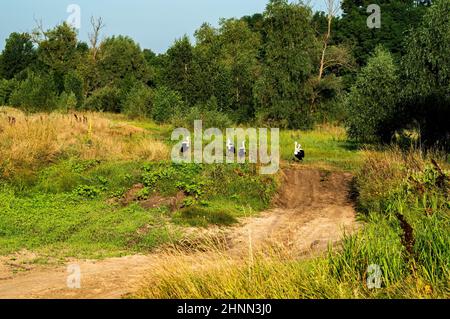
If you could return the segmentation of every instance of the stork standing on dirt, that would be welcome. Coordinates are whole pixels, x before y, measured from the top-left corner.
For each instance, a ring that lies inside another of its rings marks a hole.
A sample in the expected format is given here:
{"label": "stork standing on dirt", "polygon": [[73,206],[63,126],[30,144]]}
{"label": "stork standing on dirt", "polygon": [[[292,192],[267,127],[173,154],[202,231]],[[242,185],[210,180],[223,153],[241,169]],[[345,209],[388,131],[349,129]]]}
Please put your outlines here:
{"label": "stork standing on dirt", "polygon": [[294,159],[296,159],[300,161],[304,161],[303,160],[305,156],[305,153],[301,145],[297,142],[295,142]]}

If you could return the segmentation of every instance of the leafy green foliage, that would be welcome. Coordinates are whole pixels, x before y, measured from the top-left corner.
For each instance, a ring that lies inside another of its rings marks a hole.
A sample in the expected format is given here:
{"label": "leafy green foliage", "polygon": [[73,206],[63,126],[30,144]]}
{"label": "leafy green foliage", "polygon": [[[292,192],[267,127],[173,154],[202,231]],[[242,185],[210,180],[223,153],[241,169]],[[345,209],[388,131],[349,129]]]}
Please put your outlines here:
{"label": "leafy green foliage", "polygon": [[83,106],[84,102],[84,80],[80,74],[75,71],[71,71],[65,75],[64,80],[64,90],[69,96],[72,94],[75,96],[76,100],[76,106],[77,108],[81,108]]}
{"label": "leafy green foliage", "polygon": [[58,102],[58,108],[59,110],[68,112],[69,110],[73,110],[77,108],[77,99],[74,93],[72,91],[69,95],[65,92],[63,92],[60,96]]}
{"label": "leafy green foliage", "polygon": [[404,77],[408,79],[405,84],[404,97],[405,110],[402,115],[405,119],[401,124],[405,126],[414,123],[420,127],[422,142],[428,146],[436,146],[450,150],[450,129],[447,121],[450,116],[450,58],[448,53],[450,49],[450,18],[448,13],[450,9],[450,0],[436,0],[426,13],[420,26],[411,33],[406,44],[406,54],[402,62]]}
{"label": "leafy green foliage", "polygon": [[336,21],[336,31],[333,37],[333,42],[349,42],[353,47],[353,53],[358,63],[362,66],[366,64],[375,49],[378,45],[382,45],[393,54],[395,58],[399,58],[404,52],[404,37],[405,33],[419,24],[426,8],[418,3],[414,0],[396,0],[392,1],[388,0],[377,1],[376,4],[380,6],[381,12],[381,28],[377,29],[371,29],[367,27],[367,20],[370,14],[367,11],[368,6],[375,2],[368,0],[344,0],[341,5],[342,11],[342,17]]}
{"label": "leafy green foliage", "polygon": [[85,108],[89,110],[96,111],[119,112],[121,108],[121,93],[119,89],[115,87],[109,86],[105,86],[93,92],[91,96],[90,95],[86,101]]}
{"label": "leafy green foliage", "polygon": [[362,69],[346,100],[346,106],[348,110],[348,118],[347,122],[349,137],[362,141],[389,141],[393,133],[390,129],[389,123],[393,121],[399,99],[398,94],[398,84],[399,80],[397,67],[394,63],[393,59],[389,52],[380,47],[369,60],[367,66]]}
{"label": "leafy green foliage", "polygon": [[10,103],[9,100],[12,93],[16,88],[18,86],[18,82],[16,80],[12,79],[13,80],[0,79],[0,105],[7,105]]}
{"label": "leafy green foliage", "polygon": [[169,120],[175,112],[178,112],[184,108],[184,104],[181,95],[177,92],[171,90],[166,87],[160,87],[155,90],[153,100],[153,108],[151,113],[154,120],[159,123],[165,122]]}
{"label": "leafy green foliage", "polygon": [[258,60],[261,43],[260,34],[251,31],[250,27],[244,21],[232,19],[227,20],[223,19],[220,23],[220,29],[219,40],[221,44],[222,52],[222,56],[220,62],[223,66],[225,74],[229,77],[227,91],[225,92],[228,102],[222,106],[224,111],[231,115],[232,114],[234,119],[239,122],[245,122],[254,117],[254,107],[253,88],[260,70],[260,64]]}
{"label": "leafy green foliage", "polygon": [[195,120],[202,120],[204,127],[225,129],[232,126],[232,122],[229,116],[224,112],[220,112],[218,109],[217,100],[214,96],[204,104],[197,104],[196,106],[186,109],[180,110],[173,115],[171,121],[172,125],[176,127],[180,127],[193,128]]}
{"label": "leafy green foliage", "polygon": [[139,45],[134,42],[131,38],[122,36],[115,36],[105,39],[101,44],[99,52],[98,73],[99,71],[99,81],[102,86],[111,85],[120,87],[123,80],[129,79],[141,81],[145,83],[150,80],[150,76],[148,66]]}
{"label": "leafy green foliage", "polygon": [[36,51],[32,43],[30,34],[26,33],[19,33],[13,32],[6,41],[5,47],[0,57],[0,76],[6,79],[11,79],[24,70],[29,67],[36,62]]}
{"label": "leafy green foliage", "polygon": [[291,4],[284,0],[275,0],[270,1],[264,14],[266,37],[264,47],[264,63],[262,73],[255,89],[255,94],[258,105],[257,109],[260,119],[271,122],[282,127],[299,128],[310,128],[313,122],[309,105],[308,79],[316,67],[316,63],[319,56],[319,46],[310,22],[312,14],[310,9],[298,4]]}
{"label": "leafy green foliage", "polygon": [[64,89],[64,77],[72,70],[76,68],[81,59],[81,53],[78,49],[77,32],[65,22],[64,23],[40,35],[44,38],[40,40],[38,50],[38,59],[40,63],[42,63],[53,76],[57,94],[60,94]]}
{"label": "leafy green foliage", "polygon": [[74,192],[77,195],[85,198],[92,199],[96,197],[100,194],[100,190],[98,188],[91,186],[85,185],[81,185],[76,188]]}
{"label": "leafy green foliage", "polygon": [[43,74],[39,74],[29,71],[27,77],[24,81],[20,82],[16,89],[12,93],[9,100],[10,104],[14,106],[21,107],[30,112],[46,110],[47,111],[53,110],[57,104],[57,97],[55,92],[55,88],[53,80],[49,75]]}
{"label": "leafy green foliage", "polygon": [[148,87],[142,84],[138,84],[131,89],[127,94],[123,103],[122,112],[133,118],[140,117],[148,117],[151,115],[153,102],[153,91]]}
{"label": "leafy green foliage", "polygon": [[173,90],[174,90],[180,93],[183,99],[186,104],[193,104],[194,102],[195,81],[194,77],[196,72],[194,64],[194,57],[193,48],[188,37],[185,36],[180,39],[175,41],[175,42],[168,50],[165,57],[164,74],[164,83]]}

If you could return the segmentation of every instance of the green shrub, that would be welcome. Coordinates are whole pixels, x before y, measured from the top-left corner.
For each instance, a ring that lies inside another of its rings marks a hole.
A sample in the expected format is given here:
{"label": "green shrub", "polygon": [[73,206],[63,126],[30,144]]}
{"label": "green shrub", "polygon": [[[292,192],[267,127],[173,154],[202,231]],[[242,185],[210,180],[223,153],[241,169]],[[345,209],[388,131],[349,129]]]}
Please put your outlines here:
{"label": "green shrub", "polygon": [[64,80],[64,91],[70,96],[71,93],[73,93],[76,99],[76,107],[80,109],[83,105],[84,101],[84,81],[81,75],[74,71],[72,71],[65,75]]}
{"label": "green shrub", "polygon": [[122,111],[129,116],[134,118],[139,117],[146,117],[150,115],[152,110],[152,102],[153,94],[152,90],[148,87],[142,84],[133,87],[130,92],[126,95]]}
{"label": "green shrub", "polygon": [[106,86],[96,90],[92,94],[86,101],[85,107],[90,110],[94,111],[115,112],[120,112],[121,108],[120,90],[117,87]]}
{"label": "green shrub", "polygon": [[18,82],[14,79],[10,80],[2,79],[0,81],[0,105],[7,105],[9,104],[9,100],[12,93],[16,88],[18,86]]}
{"label": "green shrub", "polygon": [[41,111],[52,111],[57,105],[57,95],[52,77],[45,75],[28,72],[26,79],[20,83],[11,95],[10,100],[10,104],[13,106],[20,107],[30,112]]}
{"label": "green shrub", "polygon": [[89,199],[93,199],[98,196],[101,192],[102,191],[98,188],[93,186],[84,185],[80,185],[82,186],[78,186],[75,190],[74,193],[79,196],[82,197]]}
{"label": "green shrub", "polygon": [[346,106],[348,113],[347,127],[349,136],[354,139],[366,142],[377,141],[389,141],[393,133],[390,130],[390,122],[392,122],[399,99],[398,74],[398,69],[390,53],[381,47],[378,47],[373,55],[369,60],[367,66],[362,69],[357,78],[346,100]]}
{"label": "green shrub", "polygon": [[232,126],[233,122],[227,114],[218,110],[218,106],[217,99],[213,96],[205,103],[200,103],[193,107],[182,109],[175,113],[171,120],[172,125],[178,127],[182,127],[193,128],[195,120],[202,120],[204,127],[211,128],[217,128],[224,129]]}
{"label": "green shrub", "polygon": [[177,92],[171,90],[166,87],[161,87],[156,89],[153,100],[153,108],[151,113],[154,120],[159,123],[166,122],[173,116],[175,112],[178,112],[183,109],[184,105],[181,95]]}
{"label": "green shrub", "polygon": [[72,92],[68,93],[64,92],[60,95],[58,102],[58,109],[62,111],[67,111],[76,109],[78,104],[77,99],[74,93]]}

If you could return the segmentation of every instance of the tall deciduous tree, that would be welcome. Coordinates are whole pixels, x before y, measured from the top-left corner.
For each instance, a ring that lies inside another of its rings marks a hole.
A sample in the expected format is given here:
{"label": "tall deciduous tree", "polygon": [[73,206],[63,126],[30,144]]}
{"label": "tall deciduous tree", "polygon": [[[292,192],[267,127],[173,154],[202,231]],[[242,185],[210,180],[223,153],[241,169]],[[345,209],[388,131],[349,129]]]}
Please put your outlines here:
{"label": "tall deciduous tree", "polygon": [[228,97],[229,101],[228,105],[239,121],[249,120],[254,115],[253,98],[253,89],[259,70],[259,63],[258,58],[261,42],[259,33],[251,31],[246,22],[240,20],[230,19],[228,20],[222,20],[220,24],[220,37],[222,52],[221,62],[224,67],[229,78],[229,84]]}
{"label": "tall deciduous tree", "polygon": [[408,82],[406,92],[407,116],[415,119],[420,125],[423,141],[428,144],[438,143],[450,150],[450,128],[449,124],[450,112],[450,0],[436,0],[426,14],[420,26],[412,32],[408,40],[406,49],[407,53],[403,60],[403,73]]}
{"label": "tall deciduous tree", "polygon": [[39,47],[38,50],[38,58],[40,63],[45,66],[47,70],[42,69],[39,71],[48,71],[53,74],[56,87],[58,93],[64,92],[64,76],[71,71],[77,68],[81,61],[80,59],[82,54],[86,53],[84,46],[79,46],[76,30],[64,22],[64,23],[48,31],[42,31],[38,40]]}
{"label": "tall deciduous tree", "polygon": [[135,43],[131,38],[123,36],[113,36],[102,42],[98,54],[98,60],[99,82],[101,86],[111,85],[118,86],[124,83],[124,81],[140,81],[147,84],[151,79],[151,75],[147,64],[143,54],[138,44]]}
{"label": "tall deciduous tree", "polygon": [[164,78],[165,84],[173,90],[177,91],[182,95],[183,99],[186,104],[193,104],[195,99],[193,95],[194,89],[194,63],[193,48],[188,37],[186,35],[175,42],[168,50],[166,54],[164,73]]}
{"label": "tall deciduous tree", "polygon": [[195,81],[197,96],[197,102],[204,104],[213,97],[216,99],[219,111],[225,110],[229,105],[228,93],[229,89],[229,76],[224,66],[221,62],[222,52],[223,54],[222,45],[219,35],[219,30],[206,23],[205,23],[195,32],[196,44],[194,51],[194,58],[197,69]]}
{"label": "tall deciduous tree", "polygon": [[398,89],[399,75],[398,69],[394,62],[392,55],[385,48],[379,47],[375,51],[374,55],[370,58],[367,64],[358,75],[356,81],[349,94],[346,103],[349,114],[347,123],[349,136],[355,139],[366,142],[371,141],[388,141],[393,133],[387,124],[391,122],[397,111],[397,107],[399,99]]}
{"label": "tall deciduous tree", "polygon": [[341,5],[342,11],[342,17],[338,23],[337,28],[337,32],[335,40],[339,42],[346,42],[350,41],[354,47],[353,52],[356,59],[360,65],[364,65],[376,46],[381,44],[391,52],[398,58],[404,53],[404,44],[405,33],[419,23],[426,7],[416,0],[380,0],[375,2],[381,7],[381,28],[371,28],[367,27],[367,18],[371,15],[367,11],[368,6],[374,3],[374,0],[343,0]]}
{"label": "tall deciduous tree", "polygon": [[26,33],[12,33],[6,41],[5,47],[0,57],[0,76],[1,76],[7,79],[11,79],[17,74],[24,70],[33,63],[35,62],[36,58],[36,51],[33,45],[30,34]]}
{"label": "tall deciduous tree", "polygon": [[264,13],[265,23],[266,42],[264,46],[264,64],[262,74],[257,84],[255,94],[258,104],[258,110],[261,118],[275,122],[282,126],[301,128],[306,128],[312,125],[311,112],[309,106],[309,90],[307,82],[318,64],[320,47],[311,24],[312,12],[310,8],[300,4],[289,3],[284,0],[271,0]]}
{"label": "tall deciduous tree", "polygon": [[52,70],[61,74],[65,74],[69,70],[75,68],[77,63],[77,46],[78,44],[76,31],[66,23],[64,23],[55,27],[55,28],[45,32],[45,36],[44,40],[40,41],[38,50],[39,60],[42,62]]}

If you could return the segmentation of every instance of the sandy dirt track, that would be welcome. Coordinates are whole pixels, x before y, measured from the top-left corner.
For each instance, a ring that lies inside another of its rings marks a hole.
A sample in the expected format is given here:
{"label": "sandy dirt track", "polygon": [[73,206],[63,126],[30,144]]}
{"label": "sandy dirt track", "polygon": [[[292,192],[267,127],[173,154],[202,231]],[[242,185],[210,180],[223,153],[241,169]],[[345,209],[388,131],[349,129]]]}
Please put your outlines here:
{"label": "sandy dirt track", "polygon": [[[348,173],[325,172],[315,169],[296,167],[283,170],[283,183],[280,191],[274,201],[274,208],[262,213],[257,217],[243,218],[239,225],[225,230],[220,230],[220,235],[226,238],[227,246],[224,253],[236,258],[247,255],[250,246],[255,250],[273,244],[282,245],[292,251],[294,255],[305,256],[324,251],[330,243],[337,245],[344,231],[351,232],[358,228],[355,219],[355,211],[349,198],[352,175]],[[90,260],[75,260],[68,263],[80,265],[81,272],[81,289],[67,289],[67,265],[55,266],[32,266],[28,268],[17,264],[11,263],[7,257],[0,258],[0,298],[98,298],[103,299],[120,298],[134,291],[139,284],[144,275],[148,276],[154,268],[164,267],[164,263],[168,262],[166,254],[163,259],[157,253],[150,255],[138,255],[94,261]],[[185,255],[194,261],[202,258],[197,253],[196,257]],[[19,272],[13,271],[18,267],[24,268]],[[216,230],[208,230],[212,235]]]}

